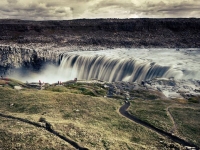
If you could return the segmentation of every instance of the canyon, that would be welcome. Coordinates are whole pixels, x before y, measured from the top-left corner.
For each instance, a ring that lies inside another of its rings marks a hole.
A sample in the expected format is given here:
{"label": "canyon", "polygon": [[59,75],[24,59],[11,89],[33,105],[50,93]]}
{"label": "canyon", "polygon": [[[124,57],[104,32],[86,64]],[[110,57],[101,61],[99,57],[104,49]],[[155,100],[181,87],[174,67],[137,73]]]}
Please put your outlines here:
{"label": "canyon", "polygon": [[[141,19],[89,19],[69,20],[47,21],[12,20],[0,20],[0,55],[1,53],[0,62],[0,74],[5,75],[11,73],[13,69],[22,67],[37,71],[41,69],[47,61],[55,64],[59,64],[59,55],[65,52],[73,51],[104,50],[108,49],[110,50],[118,48],[192,48],[200,48],[200,19],[193,18],[183,19],[185,18],[175,19],[171,18],[165,19],[152,19],[145,18]],[[137,49],[138,52],[141,49]]]}
{"label": "canyon", "polygon": [[[200,19],[193,18],[167,19],[152,19],[142,18],[140,19],[91,19],[44,21],[16,20],[0,20],[0,88],[1,102],[0,123],[3,129],[0,129],[0,142],[3,148],[16,147],[10,139],[18,132],[26,141],[17,141],[16,145],[21,144],[21,149],[26,149],[30,144],[37,149],[44,147],[52,148],[52,144],[43,144],[54,141],[52,135],[63,140],[57,142],[55,147],[61,147],[65,149],[71,145],[75,148],[82,148],[81,146],[91,149],[97,148],[114,149],[120,148],[125,149],[164,149],[199,149],[199,135],[195,133],[199,132],[199,120],[198,122],[200,95]],[[17,124],[13,128],[13,121]],[[29,130],[31,124],[33,130]],[[129,118],[132,122],[122,116]],[[45,142],[44,138],[50,140]],[[9,119],[14,120],[9,123]]]}

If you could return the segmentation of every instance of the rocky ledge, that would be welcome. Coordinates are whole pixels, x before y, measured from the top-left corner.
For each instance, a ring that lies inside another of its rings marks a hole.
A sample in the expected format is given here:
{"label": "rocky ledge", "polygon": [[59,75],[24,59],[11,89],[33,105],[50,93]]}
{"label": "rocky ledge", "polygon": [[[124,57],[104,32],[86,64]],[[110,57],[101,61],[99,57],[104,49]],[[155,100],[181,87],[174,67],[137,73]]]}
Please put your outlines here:
{"label": "rocky ledge", "polygon": [[7,46],[0,46],[0,74],[5,75],[3,74],[11,73],[9,72],[14,70],[13,69],[23,68],[31,70],[36,71],[40,70],[46,63],[54,63],[54,64],[58,63],[59,58],[59,54],[58,53],[46,50],[39,51],[39,50],[24,48],[15,47]]}

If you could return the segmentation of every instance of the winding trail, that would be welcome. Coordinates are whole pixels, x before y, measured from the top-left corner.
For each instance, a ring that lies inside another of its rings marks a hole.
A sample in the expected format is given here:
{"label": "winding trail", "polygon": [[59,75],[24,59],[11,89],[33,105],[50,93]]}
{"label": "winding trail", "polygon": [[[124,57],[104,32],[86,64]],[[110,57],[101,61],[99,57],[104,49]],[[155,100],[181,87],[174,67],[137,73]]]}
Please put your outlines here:
{"label": "winding trail", "polygon": [[169,109],[170,109],[170,105],[169,107],[167,107],[166,111],[168,116],[169,116],[172,122],[173,126],[170,132],[173,134],[177,134],[177,127],[173,117]]}
{"label": "winding trail", "polygon": [[133,116],[127,112],[128,107],[129,109],[130,103],[131,102],[128,102],[126,103],[122,106],[121,106],[119,110],[120,114],[129,119],[149,129],[156,132],[161,135],[166,137],[174,141],[175,142],[180,144],[184,146],[189,146],[194,147],[198,150],[199,150],[199,147],[197,146],[192,143],[190,143],[176,136],[166,132],[162,130],[157,128],[150,124],[146,122],[141,120],[138,118],[134,116]]}
{"label": "winding trail", "polygon": [[173,126],[171,130],[172,135],[173,134],[177,134],[178,132],[177,128],[178,128],[175,121],[174,122],[174,118],[171,112],[170,113],[170,108],[182,108],[187,109],[185,108],[196,110],[200,109],[198,108],[196,108],[188,106],[184,106],[174,105],[170,105],[172,106],[168,106],[166,110],[167,114],[170,118],[173,124]]}
{"label": "winding trail", "polygon": [[58,137],[63,140],[70,144],[75,148],[79,150],[88,150],[90,149],[86,148],[80,146],[75,142],[65,137],[57,132],[51,128],[49,123],[46,123],[46,127],[45,127],[38,123],[30,121],[26,119],[21,118],[12,116],[11,115],[7,115],[0,113],[0,117],[11,119],[16,120],[32,125],[36,127],[42,128]]}

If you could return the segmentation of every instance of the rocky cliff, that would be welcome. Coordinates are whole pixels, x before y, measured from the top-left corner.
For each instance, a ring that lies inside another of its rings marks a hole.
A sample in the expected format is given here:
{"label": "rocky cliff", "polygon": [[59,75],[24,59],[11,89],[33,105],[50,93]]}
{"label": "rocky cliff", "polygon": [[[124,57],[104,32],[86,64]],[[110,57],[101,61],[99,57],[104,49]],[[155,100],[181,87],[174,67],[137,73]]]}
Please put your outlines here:
{"label": "rocky cliff", "polygon": [[36,71],[40,70],[46,63],[52,63],[57,64],[59,59],[58,60],[59,56],[56,52],[53,53],[50,51],[45,50],[41,51],[37,51],[33,49],[19,48],[8,46],[0,46],[0,74],[2,75],[11,73],[12,70],[20,68],[24,68],[29,70]]}
{"label": "rocky cliff", "polygon": [[15,43],[19,45],[28,44],[38,44],[42,45],[47,44],[52,44],[58,46],[92,46],[115,47],[151,47],[188,48],[200,47],[200,19],[191,18],[189,19],[96,19],[90,20],[84,19],[80,20],[58,21],[38,21],[6,20],[0,20],[0,43]]}

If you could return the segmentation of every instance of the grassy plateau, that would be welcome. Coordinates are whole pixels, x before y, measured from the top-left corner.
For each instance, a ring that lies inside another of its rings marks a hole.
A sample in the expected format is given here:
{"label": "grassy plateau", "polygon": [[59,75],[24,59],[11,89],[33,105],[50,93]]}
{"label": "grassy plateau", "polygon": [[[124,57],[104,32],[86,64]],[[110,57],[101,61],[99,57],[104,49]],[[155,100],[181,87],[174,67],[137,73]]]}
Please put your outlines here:
{"label": "grassy plateau", "polygon": [[[0,79],[0,113],[26,119],[30,121],[38,123],[40,118],[44,118],[52,125],[52,129],[83,147],[93,150],[138,150],[142,149],[146,150],[165,149],[184,149],[182,146],[138,124],[131,121],[120,114],[118,110],[124,103],[122,99],[108,98],[106,96],[107,90],[100,84],[93,84],[79,83],[67,84],[62,86],[46,85],[45,90],[38,90],[27,86],[26,84],[13,80],[5,81]],[[179,136],[200,146],[200,123],[199,119],[200,113],[199,104],[195,103],[195,105],[187,100],[164,100],[160,99],[154,100],[148,100],[148,96],[146,100],[138,98],[131,100],[131,105],[128,111],[133,115],[165,131],[170,132],[173,127],[175,122],[177,132],[175,133]],[[28,149],[33,150],[39,149],[44,150],[66,150],[75,149],[73,146],[42,128],[37,127],[14,119],[2,117],[0,115],[0,150],[8,150],[15,149],[24,150]],[[24,88],[20,90],[14,89],[15,86],[20,86]],[[172,120],[168,113],[170,113],[173,118],[174,122]]]}

